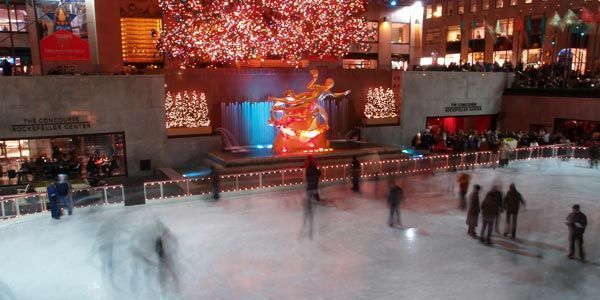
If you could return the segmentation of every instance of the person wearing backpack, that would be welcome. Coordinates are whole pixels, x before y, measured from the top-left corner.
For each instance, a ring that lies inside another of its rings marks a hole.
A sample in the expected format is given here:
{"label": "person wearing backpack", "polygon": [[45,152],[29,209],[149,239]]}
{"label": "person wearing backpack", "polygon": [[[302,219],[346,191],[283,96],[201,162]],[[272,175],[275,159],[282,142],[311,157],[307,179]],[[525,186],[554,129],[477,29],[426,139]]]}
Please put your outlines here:
{"label": "person wearing backpack", "polygon": [[57,178],[57,182],[56,187],[58,195],[59,201],[63,206],[63,207],[67,209],[69,215],[72,215],[73,211],[73,203],[71,195],[71,187],[68,181],[68,178],[66,174],[59,174]]}

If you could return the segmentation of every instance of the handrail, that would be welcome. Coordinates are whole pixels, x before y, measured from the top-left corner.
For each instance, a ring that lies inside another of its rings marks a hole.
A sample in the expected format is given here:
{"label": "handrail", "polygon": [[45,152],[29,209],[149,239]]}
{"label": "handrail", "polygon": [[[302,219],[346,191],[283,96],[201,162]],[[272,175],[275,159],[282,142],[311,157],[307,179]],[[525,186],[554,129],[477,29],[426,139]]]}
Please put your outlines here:
{"label": "handrail", "polygon": [[[431,172],[442,169],[485,166],[496,166],[499,161],[499,153],[490,151],[478,151],[452,154],[435,154],[423,157],[390,159],[374,161],[366,161],[361,163],[360,177],[365,178],[398,174],[405,174]],[[226,174],[220,176],[220,192],[241,191],[273,187],[299,185],[304,183],[304,168],[285,168],[284,169]],[[210,184],[210,177],[200,177],[189,179],[179,179],[144,182],[144,197],[146,201],[152,200],[184,197],[194,195],[203,195],[211,193],[211,187],[203,184]],[[584,147],[561,145],[549,145],[514,149],[507,152],[510,161],[516,160],[563,157],[575,157],[575,151],[588,149]],[[330,182],[346,180],[350,178],[349,163],[322,165],[322,182]],[[153,190],[154,186],[158,186],[158,190]]]}

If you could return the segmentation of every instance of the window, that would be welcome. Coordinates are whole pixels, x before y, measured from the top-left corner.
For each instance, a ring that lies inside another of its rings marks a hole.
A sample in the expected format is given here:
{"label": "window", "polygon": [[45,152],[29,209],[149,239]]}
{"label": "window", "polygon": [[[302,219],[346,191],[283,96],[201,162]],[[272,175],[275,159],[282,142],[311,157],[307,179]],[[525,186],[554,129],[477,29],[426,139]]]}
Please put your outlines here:
{"label": "window", "polygon": [[447,4],[447,15],[450,16],[454,14],[454,1],[448,1]]}
{"label": "window", "polygon": [[530,49],[522,50],[522,53],[521,60],[524,65],[537,64],[541,63],[541,51],[540,47],[535,49]]}
{"label": "window", "polygon": [[568,65],[570,64],[572,70],[577,71],[583,74],[585,70],[586,61],[587,55],[587,49],[583,48],[564,48],[566,49],[561,49],[558,53],[557,57],[559,62],[565,63]]}
{"label": "window", "polygon": [[458,14],[464,14],[464,0],[459,0],[458,5]]}
{"label": "window", "polygon": [[160,32],[162,27],[161,23],[161,19],[147,18],[121,18],[121,37],[123,62],[128,63],[157,63],[162,61],[162,57],[157,48]]}
{"label": "window", "polygon": [[406,23],[392,23],[391,30],[391,37],[392,43],[403,44],[408,44],[410,41],[410,24]]}
{"label": "window", "polygon": [[475,52],[473,53],[468,53],[467,61],[470,63],[484,62],[484,52]]}
{"label": "window", "polygon": [[514,19],[512,18],[508,18],[510,19],[499,19],[497,22],[497,27],[499,27],[500,28],[496,28],[498,37],[512,37],[513,33]]}
{"label": "window", "polygon": [[517,4],[517,0],[510,0],[510,6],[516,6]]}
{"label": "window", "polygon": [[512,54],[512,50],[507,50],[505,51],[495,51],[494,54],[494,62],[495,62],[502,66],[503,64],[507,62],[511,62]]}
{"label": "window", "polygon": [[489,9],[489,0],[482,0],[482,10],[484,10],[484,11]]}
{"label": "window", "polygon": [[461,40],[461,34],[460,25],[455,25],[457,26],[450,26],[448,27],[447,36],[447,42],[460,42]]}
{"label": "window", "polygon": [[343,59],[343,68],[346,69],[377,69],[377,60],[375,59]]}
{"label": "window", "polygon": [[530,4],[534,1],[530,0],[524,0],[524,3],[526,4]]}
{"label": "window", "polygon": [[433,16],[436,18],[442,17],[443,13],[443,7],[442,3],[438,3],[434,12],[433,11]]}
{"label": "window", "polygon": [[[7,10],[6,5],[0,5],[0,31],[25,32],[27,31],[26,22],[27,15],[26,11],[25,6],[9,5]],[[10,19],[9,16],[9,11],[10,13]]]}
{"label": "window", "polygon": [[431,6],[430,4],[426,6],[426,19],[429,19],[433,17],[433,13],[432,4]]}
{"label": "window", "polygon": [[476,12],[477,10],[477,0],[471,0],[471,12]]}
{"label": "window", "polygon": [[426,33],[425,40],[426,44],[432,44],[439,43],[440,37],[440,30],[438,29],[428,29]]}
{"label": "window", "polygon": [[504,0],[496,0],[496,8],[503,8],[504,6]]}
{"label": "window", "polygon": [[480,27],[473,27],[471,30],[471,39],[477,39],[477,40],[481,39],[485,39],[485,31],[483,26],[478,26]]}

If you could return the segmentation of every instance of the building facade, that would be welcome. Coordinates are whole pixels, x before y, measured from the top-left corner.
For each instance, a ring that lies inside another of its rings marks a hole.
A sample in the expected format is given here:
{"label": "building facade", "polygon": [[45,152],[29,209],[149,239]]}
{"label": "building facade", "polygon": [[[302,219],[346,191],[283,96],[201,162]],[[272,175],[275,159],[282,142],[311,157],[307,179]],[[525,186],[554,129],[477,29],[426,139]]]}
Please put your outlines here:
{"label": "building facade", "polygon": [[600,52],[598,33],[598,23],[600,19],[598,8],[598,1],[582,0],[457,0],[440,1],[433,0],[425,2],[423,56],[420,64],[452,64],[484,62],[502,64],[506,62],[530,64],[545,64],[568,61],[572,69],[581,71],[598,68],[598,59]]}

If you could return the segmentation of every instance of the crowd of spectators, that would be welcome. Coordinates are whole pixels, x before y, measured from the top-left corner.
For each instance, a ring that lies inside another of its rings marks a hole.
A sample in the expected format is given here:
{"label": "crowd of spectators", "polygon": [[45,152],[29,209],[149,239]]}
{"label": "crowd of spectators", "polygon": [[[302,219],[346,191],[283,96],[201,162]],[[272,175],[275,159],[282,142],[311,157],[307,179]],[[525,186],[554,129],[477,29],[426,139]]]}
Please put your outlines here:
{"label": "crowd of spectators", "polygon": [[467,63],[460,64],[452,63],[448,65],[438,65],[420,66],[416,70],[433,71],[466,72],[513,72],[516,74],[515,79],[515,87],[530,88],[600,88],[600,73],[589,71],[583,74],[577,71],[572,70],[570,65],[562,63],[550,64],[541,65],[541,66],[531,64],[526,66],[520,63],[515,66],[511,62],[506,62],[501,65],[496,62],[492,63],[483,62]]}
{"label": "crowd of spectators", "polygon": [[588,136],[569,136],[568,134],[556,133],[552,134],[545,130],[524,132],[522,131],[516,132],[512,131],[510,132],[492,131],[478,132],[475,130],[459,130],[454,133],[449,133],[442,130],[436,131],[431,128],[416,134],[412,140],[412,145],[415,149],[433,152],[453,152],[476,151],[487,151],[485,150],[497,151],[502,141],[511,140],[514,148],[527,147],[557,144],[567,144],[579,146],[590,146],[595,141],[600,141],[600,133],[596,133]]}

